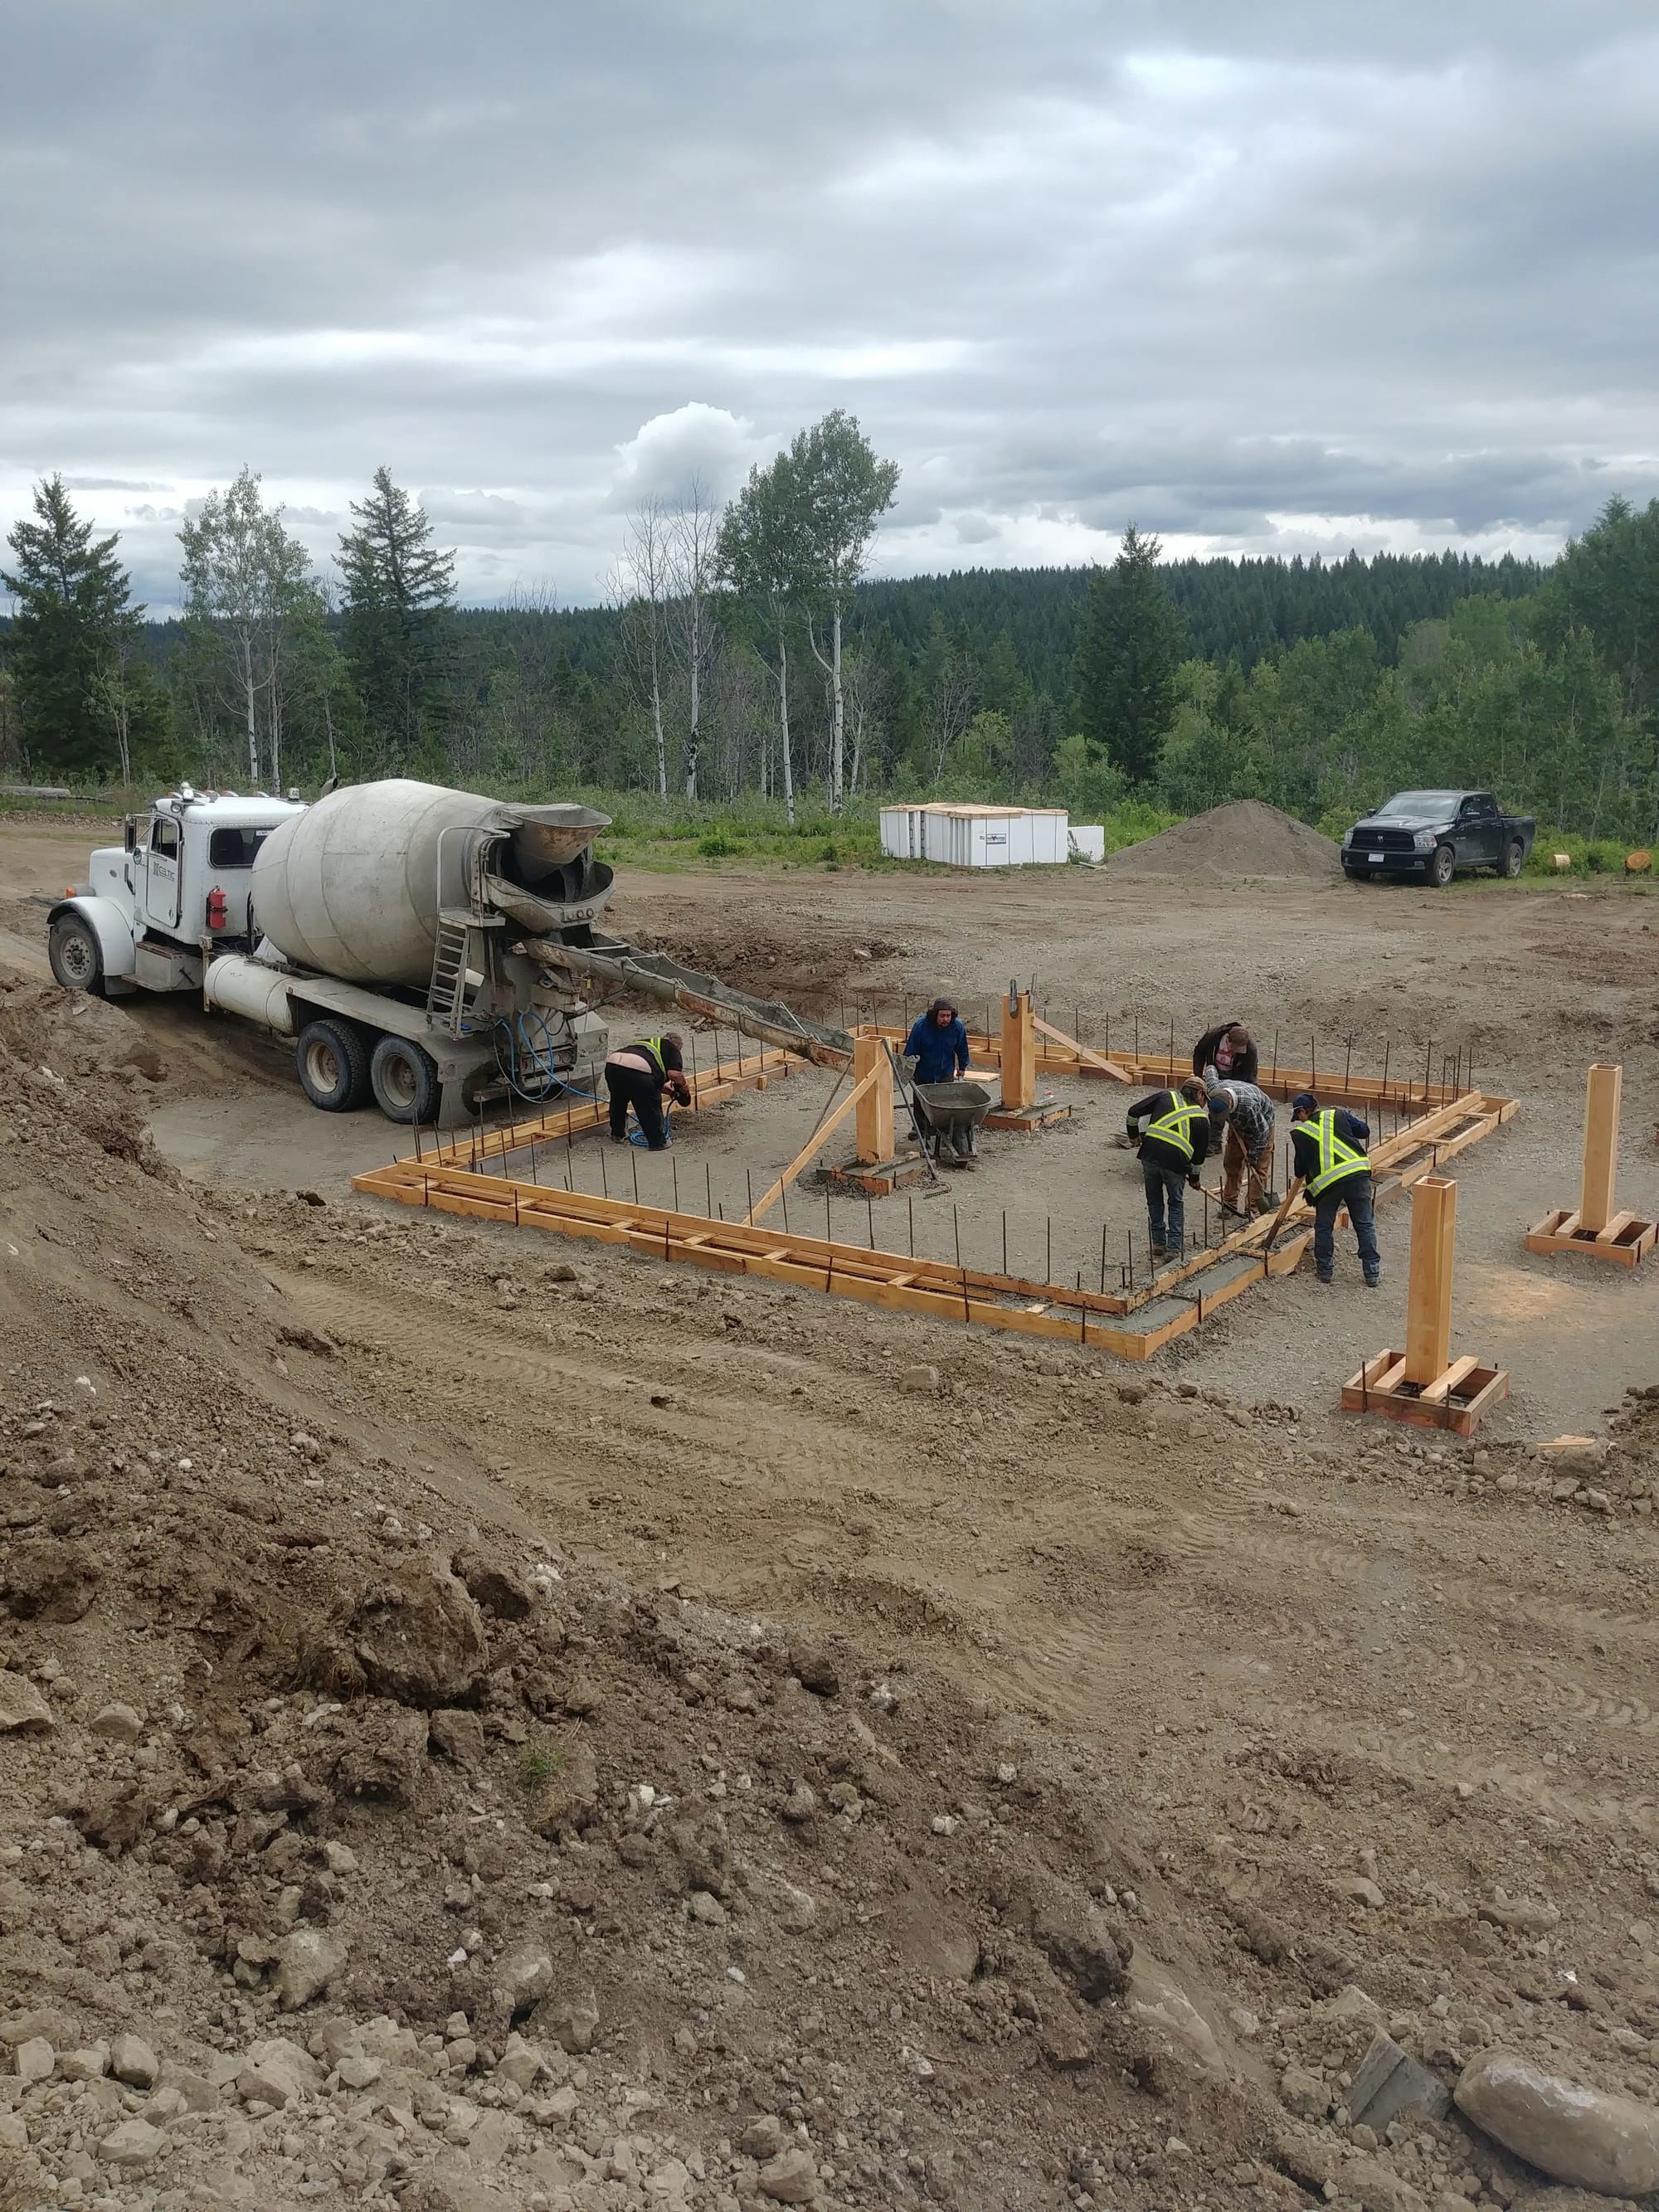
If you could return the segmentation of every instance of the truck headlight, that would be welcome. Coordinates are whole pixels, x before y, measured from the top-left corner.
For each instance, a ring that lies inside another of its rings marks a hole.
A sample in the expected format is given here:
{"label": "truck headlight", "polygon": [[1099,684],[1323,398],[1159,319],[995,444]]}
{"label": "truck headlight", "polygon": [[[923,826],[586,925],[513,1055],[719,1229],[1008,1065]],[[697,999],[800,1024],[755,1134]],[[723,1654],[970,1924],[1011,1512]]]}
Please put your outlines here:
{"label": "truck headlight", "polygon": [[1416,850],[1427,851],[1432,849],[1438,841],[1438,833],[1432,830],[1420,830],[1414,834],[1413,844]]}

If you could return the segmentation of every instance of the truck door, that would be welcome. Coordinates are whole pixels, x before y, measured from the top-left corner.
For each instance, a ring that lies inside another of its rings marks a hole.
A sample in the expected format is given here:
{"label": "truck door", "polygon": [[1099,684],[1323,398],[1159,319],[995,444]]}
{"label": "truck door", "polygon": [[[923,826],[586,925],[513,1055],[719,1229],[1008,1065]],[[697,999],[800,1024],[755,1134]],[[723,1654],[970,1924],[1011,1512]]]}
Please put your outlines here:
{"label": "truck door", "polygon": [[180,919],[180,825],[173,817],[157,814],[151,820],[146,878],[145,917],[149,926],[169,931],[177,930]]}
{"label": "truck door", "polygon": [[1458,860],[1464,865],[1492,866],[1496,863],[1495,842],[1496,825],[1493,802],[1479,795],[1466,797],[1461,805],[1456,826],[1455,841]]}

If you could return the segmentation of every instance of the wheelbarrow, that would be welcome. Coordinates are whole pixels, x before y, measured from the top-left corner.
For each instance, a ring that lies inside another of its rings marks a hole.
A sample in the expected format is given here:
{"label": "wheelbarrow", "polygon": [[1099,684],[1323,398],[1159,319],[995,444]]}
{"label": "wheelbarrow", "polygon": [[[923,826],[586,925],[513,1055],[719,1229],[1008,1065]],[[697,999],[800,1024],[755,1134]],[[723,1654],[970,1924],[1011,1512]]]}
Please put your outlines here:
{"label": "wheelbarrow", "polygon": [[913,1085],[913,1094],[924,1144],[936,1162],[944,1166],[964,1168],[973,1165],[978,1132],[994,1103],[993,1095],[983,1085],[969,1080],[957,1080]]}

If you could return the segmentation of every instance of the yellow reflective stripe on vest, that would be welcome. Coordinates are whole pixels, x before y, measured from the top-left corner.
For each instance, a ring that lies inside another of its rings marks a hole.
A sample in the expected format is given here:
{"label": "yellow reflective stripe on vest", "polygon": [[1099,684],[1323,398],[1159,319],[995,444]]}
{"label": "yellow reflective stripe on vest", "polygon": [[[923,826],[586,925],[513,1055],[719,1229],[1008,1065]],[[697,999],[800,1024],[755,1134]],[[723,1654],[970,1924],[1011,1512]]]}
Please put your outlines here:
{"label": "yellow reflective stripe on vest", "polygon": [[1315,1175],[1305,1182],[1306,1195],[1316,1197],[1336,1182],[1359,1172],[1370,1172],[1370,1158],[1338,1136],[1334,1128],[1334,1109],[1324,1109],[1310,1121],[1297,1125],[1300,1133],[1313,1135],[1318,1147],[1318,1166]]}
{"label": "yellow reflective stripe on vest", "polygon": [[664,1042],[661,1036],[636,1039],[628,1049],[645,1052],[654,1060],[659,1072],[666,1073],[664,1055]]}
{"label": "yellow reflective stripe on vest", "polygon": [[1206,1118],[1207,1109],[1181,1100],[1177,1094],[1170,1111],[1148,1125],[1144,1133],[1145,1137],[1158,1139],[1171,1146],[1189,1160],[1194,1157],[1194,1148],[1188,1132],[1194,1122]]}

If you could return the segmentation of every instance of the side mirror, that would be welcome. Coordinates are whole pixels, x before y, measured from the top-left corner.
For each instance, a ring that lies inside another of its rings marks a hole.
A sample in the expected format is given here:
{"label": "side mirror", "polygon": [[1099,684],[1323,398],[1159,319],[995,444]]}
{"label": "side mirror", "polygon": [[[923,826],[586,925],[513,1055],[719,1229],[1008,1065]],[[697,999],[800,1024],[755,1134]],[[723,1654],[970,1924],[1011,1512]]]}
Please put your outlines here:
{"label": "side mirror", "polygon": [[130,815],[125,820],[124,845],[125,852],[131,854],[137,848],[137,817]]}

